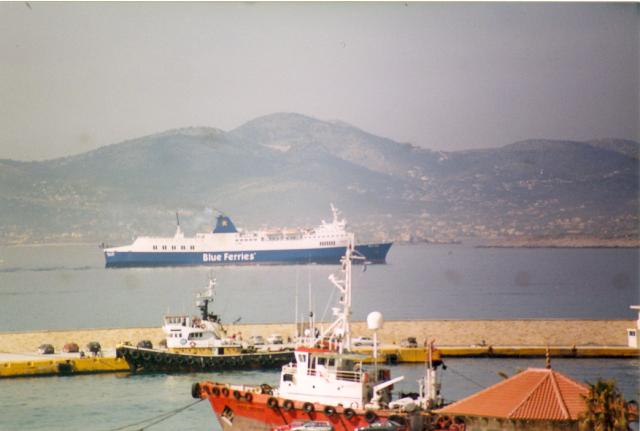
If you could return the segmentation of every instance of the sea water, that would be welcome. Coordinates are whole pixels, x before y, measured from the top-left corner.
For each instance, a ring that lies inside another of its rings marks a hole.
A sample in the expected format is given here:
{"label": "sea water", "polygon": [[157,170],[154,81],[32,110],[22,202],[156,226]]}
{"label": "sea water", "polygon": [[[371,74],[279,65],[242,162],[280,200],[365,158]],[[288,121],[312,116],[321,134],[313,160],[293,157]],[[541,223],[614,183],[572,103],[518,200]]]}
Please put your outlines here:
{"label": "sea water", "polygon": [[[300,316],[307,314],[310,303],[317,316],[330,319],[330,304],[335,303],[334,288],[326,278],[338,269],[338,265],[245,266],[105,269],[102,253],[96,246],[79,245],[75,246],[40,246],[0,247],[0,331],[24,331],[46,329],[137,327],[159,326],[165,313],[194,313],[194,294],[204,289],[210,276],[217,278],[216,310],[226,322],[239,321],[243,323],[294,322],[296,307]],[[353,281],[354,320],[364,320],[371,310],[381,311],[387,319],[561,318],[630,319],[636,317],[628,306],[639,302],[639,249],[521,249],[477,248],[460,245],[393,245],[388,257],[388,264],[355,267]]]}
{"label": "sea water", "polygon": [[[204,380],[244,384],[262,384],[278,385],[279,372],[275,371],[255,371],[167,375],[102,375],[13,379],[0,381],[0,430],[30,430],[34,431],[93,430],[102,431],[143,429],[143,420],[154,418],[185,406],[195,401],[191,396],[191,383]],[[448,359],[447,370],[441,371],[443,394],[446,400],[460,399],[498,382],[503,378],[496,373],[511,375],[529,367],[544,367],[544,359]],[[552,360],[552,368],[577,380],[594,382],[599,377],[614,378],[628,399],[638,399],[638,360],[608,359]],[[178,431],[221,430],[209,404],[203,401],[153,426],[152,430]],[[394,392],[417,392],[417,381],[424,368],[419,365],[397,365],[389,367],[393,376],[405,375],[405,380],[394,385]],[[139,425],[123,428],[124,426],[137,423]]]}

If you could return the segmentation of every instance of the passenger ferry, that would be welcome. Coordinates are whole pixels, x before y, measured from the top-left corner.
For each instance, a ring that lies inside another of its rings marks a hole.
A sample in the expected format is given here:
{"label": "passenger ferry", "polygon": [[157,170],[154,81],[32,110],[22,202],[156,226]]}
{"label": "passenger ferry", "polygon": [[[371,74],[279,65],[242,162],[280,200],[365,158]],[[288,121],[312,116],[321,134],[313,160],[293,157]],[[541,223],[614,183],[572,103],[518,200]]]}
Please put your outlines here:
{"label": "passenger ferry", "polygon": [[[333,220],[329,222],[322,221],[321,225],[314,228],[302,229],[286,229],[247,231],[237,229],[229,216],[222,214],[217,216],[216,225],[212,232],[199,233],[192,237],[185,237],[178,223],[174,237],[139,237],[130,245],[103,249],[107,267],[139,267],[193,265],[280,264],[295,264],[310,263],[333,264],[338,263],[345,252],[349,239],[344,218],[340,219],[338,210],[332,205]],[[367,263],[384,263],[392,242],[386,243],[356,245],[356,250],[365,257]]]}

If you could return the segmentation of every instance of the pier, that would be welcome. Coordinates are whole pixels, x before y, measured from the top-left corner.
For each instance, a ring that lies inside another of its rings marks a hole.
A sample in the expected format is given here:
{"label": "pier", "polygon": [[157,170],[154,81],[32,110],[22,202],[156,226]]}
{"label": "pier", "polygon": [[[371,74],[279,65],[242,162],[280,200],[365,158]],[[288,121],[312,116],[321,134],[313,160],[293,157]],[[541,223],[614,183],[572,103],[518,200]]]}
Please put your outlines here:
{"label": "pier", "polygon": [[[425,342],[433,340],[444,358],[451,357],[544,357],[547,347],[553,357],[584,358],[640,358],[640,350],[636,347],[628,347],[627,330],[638,325],[634,320],[534,319],[514,320],[439,320],[387,321],[378,334],[380,342],[379,356],[381,361],[419,363],[425,360]],[[115,347],[119,344],[128,341],[134,344],[142,340],[150,340],[155,346],[165,337],[159,327],[149,328],[88,329],[84,330],[17,332],[0,333],[0,378],[7,377],[49,375],[61,375],[128,371],[127,363],[123,359],[115,357]],[[295,324],[240,324],[226,326],[228,334],[246,339],[255,335],[266,337],[272,334],[281,334],[285,339],[295,333]],[[103,356],[94,357],[89,354],[82,358],[77,354],[66,354],[40,355],[36,353],[41,344],[52,344],[57,352],[61,352],[65,343],[75,342],[82,348],[95,340],[103,346]],[[352,329],[355,336],[371,336],[364,322],[353,322]],[[402,340],[409,337],[415,337],[419,347],[401,347]],[[363,346],[356,349],[367,353],[372,348]]]}

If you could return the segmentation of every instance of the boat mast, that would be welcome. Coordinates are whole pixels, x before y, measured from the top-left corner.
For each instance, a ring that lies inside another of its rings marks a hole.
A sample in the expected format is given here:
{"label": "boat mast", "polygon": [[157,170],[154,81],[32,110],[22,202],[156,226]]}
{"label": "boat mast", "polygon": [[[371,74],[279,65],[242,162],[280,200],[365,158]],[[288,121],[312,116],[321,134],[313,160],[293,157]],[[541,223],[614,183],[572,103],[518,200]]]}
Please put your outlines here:
{"label": "boat mast", "polygon": [[364,260],[363,256],[355,250],[355,239],[354,234],[350,234],[348,243],[345,254],[341,259],[342,270],[344,273],[344,279],[338,279],[333,273],[328,278],[341,293],[339,303],[343,308],[335,307],[332,309],[335,320],[321,335],[321,339],[327,337],[338,342],[338,349],[341,354],[345,350],[349,351],[351,348],[351,338],[350,321],[352,298],[352,261],[357,260]]}
{"label": "boat mast", "polygon": [[201,311],[202,320],[209,320],[209,316],[208,307],[209,302],[213,302],[214,290],[216,283],[215,277],[209,277],[209,283],[207,289],[203,292],[197,294],[197,300],[196,305]]}
{"label": "boat mast", "polygon": [[181,238],[184,236],[182,231],[181,231],[179,218],[179,214],[180,213],[176,212],[176,220],[177,224],[175,236],[177,238]]}

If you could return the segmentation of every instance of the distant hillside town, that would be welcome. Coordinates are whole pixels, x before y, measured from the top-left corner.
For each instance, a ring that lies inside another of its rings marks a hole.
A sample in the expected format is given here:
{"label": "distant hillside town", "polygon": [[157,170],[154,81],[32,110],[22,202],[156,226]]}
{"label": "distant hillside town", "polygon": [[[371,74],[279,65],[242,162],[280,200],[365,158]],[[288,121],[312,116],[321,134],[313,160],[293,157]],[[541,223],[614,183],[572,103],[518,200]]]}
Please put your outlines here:
{"label": "distant hillside town", "polygon": [[228,132],[208,127],[178,129],[126,141],[74,156],[39,162],[0,160],[0,243],[5,244],[68,242],[120,243],[138,235],[171,235],[175,229],[175,212],[179,212],[183,230],[188,235],[209,230],[218,211],[232,216],[237,226],[249,229],[272,226],[313,226],[330,217],[329,203],[334,203],[343,213],[353,231],[364,240],[437,243],[472,242],[476,244],[532,246],[541,245],[580,246],[639,245],[639,175],[640,143],[614,139],[581,142],[548,140],[528,140],[498,148],[453,152],[433,151],[368,133],[345,123],[323,121],[297,114],[280,113],[258,118]]}

